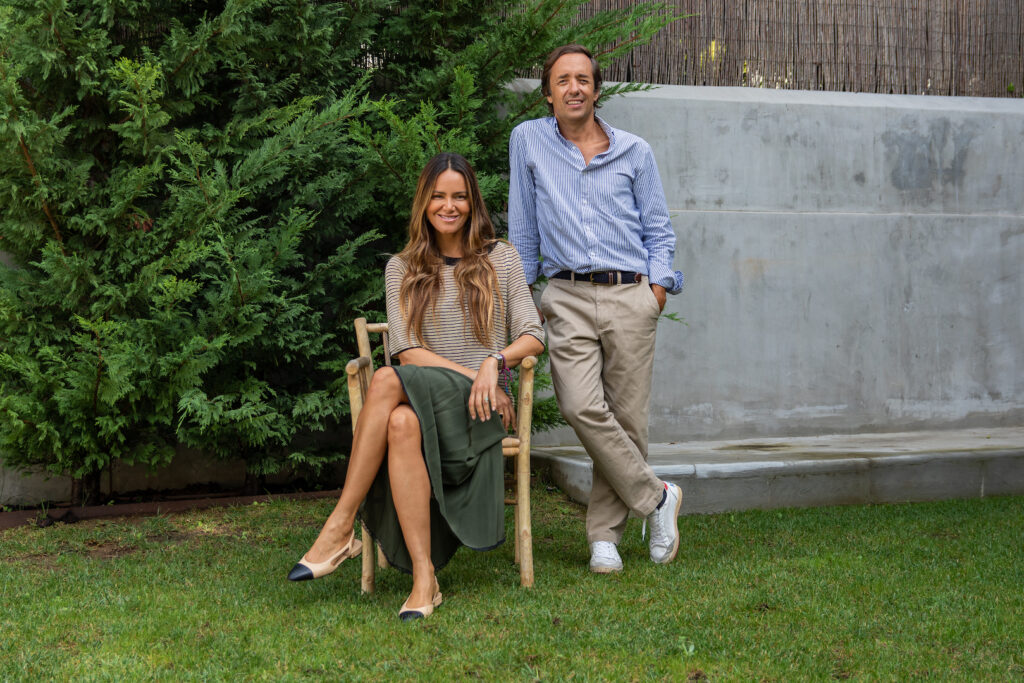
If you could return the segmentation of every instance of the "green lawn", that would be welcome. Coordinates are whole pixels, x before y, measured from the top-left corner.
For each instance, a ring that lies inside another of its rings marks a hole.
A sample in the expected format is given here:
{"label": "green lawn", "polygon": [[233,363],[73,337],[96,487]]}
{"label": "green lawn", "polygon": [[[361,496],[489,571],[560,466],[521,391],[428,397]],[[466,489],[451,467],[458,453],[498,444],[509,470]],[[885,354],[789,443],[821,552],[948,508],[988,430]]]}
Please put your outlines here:
{"label": "green lawn", "polygon": [[1024,497],[681,517],[682,549],[672,566],[652,566],[634,521],[620,549],[627,569],[617,576],[589,575],[581,508],[541,485],[534,486],[534,522],[537,583],[533,590],[520,589],[510,543],[488,554],[462,550],[439,577],[446,601],[429,620],[405,625],[395,615],[409,588],[409,578],[392,570],[381,573],[374,596],[359,595],[359,561],[348,561],[334,576],[294,585],[283,577],[312,540],[333,501],[280,502],[154,518],[97,521],[42,529],[25,527],[0,533],[0,680],[341,680],[358,678],[528,680],[905,680],[910,679],[1003,680],[1024,678]]}

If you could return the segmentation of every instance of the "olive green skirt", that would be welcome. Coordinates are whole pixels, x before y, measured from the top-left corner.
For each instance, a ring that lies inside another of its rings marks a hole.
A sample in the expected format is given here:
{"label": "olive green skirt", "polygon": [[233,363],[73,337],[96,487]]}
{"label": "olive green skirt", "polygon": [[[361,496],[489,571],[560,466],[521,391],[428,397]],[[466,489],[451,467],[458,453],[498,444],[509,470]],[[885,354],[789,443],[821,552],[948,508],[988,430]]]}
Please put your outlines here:
{"label": "olive green skirt", "polygon": [[[504,507],[504,470],[501,443],[506,433],[496,411],[488,421],[470,420],[467,405],[472,382],[465,376],[449,369],[408,365],[394,367],[421,427],[423,454],[431,486],[430,516],[431,556],[436,570],[443,568],[462,544],[477,550],[490,550],[505,541]],[[383,550],[390,563],[401,570],[411,573],[412,565],[395,509],[386,461],[381,467],[360,510],[360,518]]]}

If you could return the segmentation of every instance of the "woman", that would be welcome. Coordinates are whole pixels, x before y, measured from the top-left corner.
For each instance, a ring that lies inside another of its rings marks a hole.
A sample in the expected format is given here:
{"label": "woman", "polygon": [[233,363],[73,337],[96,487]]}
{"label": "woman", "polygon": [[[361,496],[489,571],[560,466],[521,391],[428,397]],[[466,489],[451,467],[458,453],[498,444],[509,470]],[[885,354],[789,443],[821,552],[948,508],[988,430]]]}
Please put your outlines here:
{"label": "woman", "polygon": [[389,348],[402,365],[375,371],[356,429],[345,484],[337,505],[313,546],[288,575],[290,580],[308,580],[332,573],[343,560],[360,554],[361,544],[353,532],[357,513],[381,545],[391,564],[413,575],[413,588],[398,615],[404,620],[427,617],[442,600],[434,570],[442,568],[461,544],[484,551],[504,541],[502,440],[514,418],[512,402],[499,379],[502,370],[543,351],[543,331],[516,251],[506,242],[497,240],[471,165],[459,154],[441,153],[429,161],[420,176],[413,202],[408,245],[386,265]]}

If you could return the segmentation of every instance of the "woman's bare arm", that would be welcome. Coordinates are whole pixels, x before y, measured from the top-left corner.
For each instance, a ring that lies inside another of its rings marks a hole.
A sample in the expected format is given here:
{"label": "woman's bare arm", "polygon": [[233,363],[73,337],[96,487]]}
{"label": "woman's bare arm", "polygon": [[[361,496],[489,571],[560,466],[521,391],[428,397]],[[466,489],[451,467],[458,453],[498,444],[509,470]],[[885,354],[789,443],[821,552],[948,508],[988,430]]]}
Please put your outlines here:
{"label": "woman's bare arm", "polygon": [[403,365],[414,365],[428,367],[443,367],[460,373],[466,376],[472,380],[476,380],[477,372],[458,364],[422,347],[415,347],[401,352],[397,357]]}

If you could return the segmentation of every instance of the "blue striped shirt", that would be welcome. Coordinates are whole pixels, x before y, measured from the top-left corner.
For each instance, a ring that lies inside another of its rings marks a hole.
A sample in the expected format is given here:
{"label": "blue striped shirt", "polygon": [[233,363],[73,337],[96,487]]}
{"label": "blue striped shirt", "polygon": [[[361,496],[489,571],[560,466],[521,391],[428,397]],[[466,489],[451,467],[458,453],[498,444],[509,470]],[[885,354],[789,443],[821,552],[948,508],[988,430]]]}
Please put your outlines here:
{"label": "blue striped shirt", "polygon": [[675,240],[660,179],[651,148],[645,140],[597,120],[609,138],[609,148],[586,163],[579,149],[561,135],[554,116],[522,122],[512,130],[509,146],[511,172],[508,215],[509,239],[520,254],[528,284],[538,279],[539,255],[543,257],[543,274],[549,277],[563,269],[581,273],[614,270],[637,272],[648,275],[650,283],[664,286],[670,293],[678,293],[683,287],[683,274],[672,269]]}

